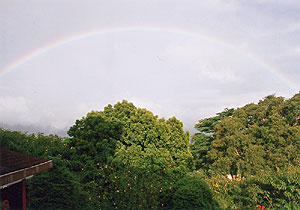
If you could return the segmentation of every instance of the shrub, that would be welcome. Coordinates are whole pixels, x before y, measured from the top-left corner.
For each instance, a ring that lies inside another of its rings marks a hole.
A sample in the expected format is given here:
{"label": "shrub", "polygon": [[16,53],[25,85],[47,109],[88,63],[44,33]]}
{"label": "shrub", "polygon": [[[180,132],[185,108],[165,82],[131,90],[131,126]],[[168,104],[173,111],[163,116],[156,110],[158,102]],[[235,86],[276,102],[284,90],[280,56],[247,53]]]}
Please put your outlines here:
{"label": "shrub", "polygon": [[50,210],[59,209],[90,209],[90,203],[88,199],[88,195],[83,191],[77,178],[68,170],[66,161],[59,158],[53,158],[53,168],[49,170],[40,173],[36,175],[31,179],[28,180],[28,207],[31,209],[46,209]]}
{"label": "shrub", "polygon": [[173,208],[176,209],[187,209],[191,210],[196,209],[215,210],[219,209],[219,205],[217,203],[213,198],[213,194],[209,187],[208,186],[199,176],[193,175],[187,175],[181,179],[176,183],[175,190],[173,196]]}

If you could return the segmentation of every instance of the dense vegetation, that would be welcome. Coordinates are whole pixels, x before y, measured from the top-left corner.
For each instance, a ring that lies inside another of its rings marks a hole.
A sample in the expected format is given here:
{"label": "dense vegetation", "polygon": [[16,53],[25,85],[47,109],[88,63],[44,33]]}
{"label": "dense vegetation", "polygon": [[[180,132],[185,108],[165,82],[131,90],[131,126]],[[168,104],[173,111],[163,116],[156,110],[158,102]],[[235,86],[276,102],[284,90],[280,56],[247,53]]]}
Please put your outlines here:
{"label": "dense vegetation", "polygon": [[268,96],[256,104],[252,103],[237,109],[227,109],[213,117],[200,120],[195,127],[199,132],[190,138],[189,132],[183,132],[183,124],[174,117],[167,120],[154,115],[148,110],[135,107],[132,103],[125,101],[105,107],[103,111],[92,111],[73,125],[68,132],[70,137],[62,138],[54,135],[28,134],[0,129],[0,141],[2,147],[28,154],[53,160],[55,166],[50,170],[38,174],[28,181],[28,197],[30,209],[256,209],[300,209],[300,93],[285,101],[283,97]]}
{"label": "dense vegetation", "polygon": [[289,209],[300,209],[300,94],[297,94],[289,100],[285,100],[282,97],[268,96],[262,100],[257,104],[249,104],[236,110],[228,109],[214,117],[202,120],[195,126],[200,132],[193,137],[195,142],[191,147],[195,160],[198,171],[210,186],[222,207],[229,208],[239,209],[256,206],[263,206],[268,208]]}

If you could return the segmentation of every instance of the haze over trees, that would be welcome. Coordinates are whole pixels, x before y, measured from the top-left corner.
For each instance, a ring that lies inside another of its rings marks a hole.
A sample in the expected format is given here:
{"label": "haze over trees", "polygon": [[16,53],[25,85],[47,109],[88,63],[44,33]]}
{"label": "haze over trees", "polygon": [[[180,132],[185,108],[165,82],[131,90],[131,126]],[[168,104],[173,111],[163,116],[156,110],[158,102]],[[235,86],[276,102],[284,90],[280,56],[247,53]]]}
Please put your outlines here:
{"label": "haze over trees", "polygon": [[192,136],[183,130],[183,124],[174,117],[168,119],[160,118],[148,110],[135,107],[132,103],[125,101],[106,106],[103,111],[93,111],[75,122],[68,132],[70,137],[66,138],[50,135],[34,134],[30,135],[18,132],[0,129],[0,137],[1,147],[44,158],[52,159],[54,163],[53,169],[39,174],[28,180],[28,205],[30,209],[256,209],[300,209],[300,93],[287,100],[273,95],[267,96],[256,104],[252,103],[236,109],[227,109],[210,118],[199,120],[195,127],[199,132]]}

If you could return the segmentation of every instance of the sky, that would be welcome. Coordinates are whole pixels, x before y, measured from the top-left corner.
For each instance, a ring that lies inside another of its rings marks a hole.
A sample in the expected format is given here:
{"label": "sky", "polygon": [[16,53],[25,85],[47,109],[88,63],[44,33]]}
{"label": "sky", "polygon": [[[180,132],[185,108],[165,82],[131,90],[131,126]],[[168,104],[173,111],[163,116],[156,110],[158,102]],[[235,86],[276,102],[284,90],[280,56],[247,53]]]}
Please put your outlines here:
{"label": "sky", "polygon": [[0,0],[0,127],[30,132],[53,133],[66,136],[66,131],[78,120],[92,110],[101,111],[109,104],[114,104],[124,99],[134,103],[137,107],[146,108],[160,117],[169,118],[174,116],[184,123],[184,130],[195,132],[194,125],[201,119],[213,116],[227,108],[241,107],[249,103],[256,103],[267,95],[274,94],[288,99],[300,91],[300,1],[286,0],[210,0],[204,1],[192,0],[56,0]]}

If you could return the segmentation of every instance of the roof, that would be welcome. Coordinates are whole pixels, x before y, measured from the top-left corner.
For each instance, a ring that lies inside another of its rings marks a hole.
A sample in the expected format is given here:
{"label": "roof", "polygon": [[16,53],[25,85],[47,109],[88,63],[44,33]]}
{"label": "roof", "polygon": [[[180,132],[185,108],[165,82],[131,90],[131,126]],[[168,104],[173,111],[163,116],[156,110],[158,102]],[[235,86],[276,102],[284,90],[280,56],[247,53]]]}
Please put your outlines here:
{"label": "roof", "polygon": [[2,148],[0,148],[0,188],[2,188],[6,185],[7,186],[11,184],[15,183],[31,176],[37,173],[51,168],[52,166],[52,161],[41,158],[35,157],[6,149]]}

